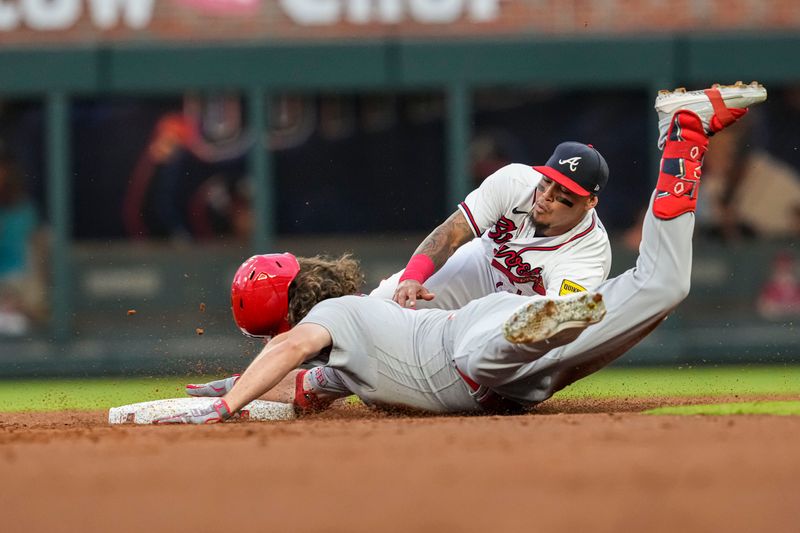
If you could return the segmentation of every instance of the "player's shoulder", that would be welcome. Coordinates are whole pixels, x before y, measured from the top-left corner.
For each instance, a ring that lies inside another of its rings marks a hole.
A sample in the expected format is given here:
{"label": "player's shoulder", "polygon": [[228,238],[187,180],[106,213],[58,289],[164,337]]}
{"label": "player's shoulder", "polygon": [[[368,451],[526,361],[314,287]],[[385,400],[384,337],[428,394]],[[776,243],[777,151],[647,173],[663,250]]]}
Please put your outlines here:
{"label": "player's shoulder", "polygon": [[518,163],[512,163],[502,167],[492,174],[486,181],[496,186],[502,184],[502,187],[528,190],[532,187],[536,186],[541,178],[541,174],[535,170],[529,165]]}
{"label": "player's shoulder", "polygon": [[316,303],[303,320],[328,326],[335,325],[340,325],[364,314],[369,314],[369,311],[364,307],[369,307],[371,301],[381,299],[364,297],[360,295],[349,295],[339,297],[326,299]]}
{"label": "player's shoulder", "polygon": [[551,275],[555,272],[566,274],[567,278],[574,279],[575,274],[581,272],[603,272],[605,280],[610,270],[612,257],[612,250],[608,234],[600,222],[598,217],[595,217],[593,223],[576,234],[552,256],[548,256],[552,266]]}
{"label": "player's shoulder", "polygon": [[538,175],[539,173],[530,165],[522,163],[510,163],[501,168],[503,169],[507,169],[508,172],[512,172],[520,174],[529,175]]}
{"label": "player's shoulder", "polygon": [[593,211],[592,216],[593,219],[590,227],[594,226],[589,233],[589,241],[599,248],[611,250],[610,240],[606,229],[600,218],[599,214],[595,211]]}
{"label": "player's shoulder", "polygon": [[567,245],[561,249],[565,254],[572,255],[586,253],[593,255],[599,253],[610,253],[611,246],[608,234],[597,213],[592,209],[573,231],[575,233],[567,239]]}
{"label": "player's shoulder", "polygon": [[349,307],[359,306],[364,304],[364,300],[376,300],[365,297],[363,294],[355,294],[351,295],[347,295],[334,298],[329,298],[321,301],[315,305],[315,308],[319,307],[324,308]]}
{"label": "player's shoulder", "polygon": [[538,171],[534,170],[532,166],[520,163],[511,163],[502,167],[495,172],[494,175],[501,175],[513,179],[528,180],[535,179],[538,181],[540,174]]}
{"label": "player's shoulder", "polygon": [[602,239],[608,242],[608,233],[599,215],[596,210],[592,210],[593,222],[595,226],[596,234],[596,238]]}
{"label": "player's shoulder", "polygon": [[510,163],[500,168],[491,174],[486,180],[496,180],[500,179],[511,180],[520,180],[530,182],[531,179],[538,181],[540,174],[529,165],[518,163]]}

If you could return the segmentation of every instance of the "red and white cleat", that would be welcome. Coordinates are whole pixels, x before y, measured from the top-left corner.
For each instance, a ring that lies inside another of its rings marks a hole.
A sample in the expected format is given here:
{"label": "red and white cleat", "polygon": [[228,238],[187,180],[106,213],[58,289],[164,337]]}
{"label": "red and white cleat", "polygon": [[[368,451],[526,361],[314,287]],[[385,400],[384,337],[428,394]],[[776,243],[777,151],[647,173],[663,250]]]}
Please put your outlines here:
{"label": "red and white cleat", "polygon": [[673,115],[680,110],[690,111],[698,115],[702,123],[706,135],[710,136],[726,127],[742,117],[750,106],[763,102],[767,97],[767,91],[762,85],[754,81],[749,84],[737,82],[733,85],[723,85],[715,84],[709,89],[690,91],[680,88],[671,91],[661,90],[655,99],[655,108],[659,116],[659,150],[664,148]]}

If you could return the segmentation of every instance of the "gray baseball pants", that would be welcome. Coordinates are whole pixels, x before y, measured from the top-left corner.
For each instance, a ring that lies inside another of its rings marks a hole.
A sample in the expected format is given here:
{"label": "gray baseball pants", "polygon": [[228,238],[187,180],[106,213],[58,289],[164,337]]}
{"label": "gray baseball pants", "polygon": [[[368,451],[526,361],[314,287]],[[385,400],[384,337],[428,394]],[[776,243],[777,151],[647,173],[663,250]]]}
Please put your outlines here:
{"label": "gray baseball pants", "polygon": [[[577,339],[565,345],[539,348],[509,342],[502,336],[502,325],[506,318],[530,298],[507,293],[496,293],[472,302],[460,310],[405,310],[390,302],[369,298],[355,303],[367,309],[358,318],[369,337],[368,344],[340,365],[330,364],[324,373],[340,386],[331,389],[358,395],[370,403],[381,405],[404,405],[435,412],[456,412],[481,410],[478,398],[487,388],[503,397],[527,406],[546,400],[559,390],[613,362],[654,329],[688,294],[690,283],[694,213],[688,213],[671,220],[661,220],[652,215],[652,200],[645,218],[640,253],[635,267],[601,284],[597,290],[604,298],[607,314],[601,322],[586,328]],[[461,374],[480,384],[483,391],[473,391]]]}

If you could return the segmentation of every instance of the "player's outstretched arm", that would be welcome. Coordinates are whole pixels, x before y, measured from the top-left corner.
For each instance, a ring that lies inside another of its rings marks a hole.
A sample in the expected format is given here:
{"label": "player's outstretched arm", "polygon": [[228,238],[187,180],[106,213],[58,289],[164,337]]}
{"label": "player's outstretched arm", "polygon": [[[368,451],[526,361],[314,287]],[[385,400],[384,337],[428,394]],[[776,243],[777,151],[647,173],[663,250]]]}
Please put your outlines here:
{"label": "player's outstretched arm", "polygon": [[403,307],[415,307],[417,299],[431,300],[436,296],[424,287],[424,282],[446,262],[460,246],[472,239],[473,233],[466,219],[460,210],[457,210],[423,240],[408,263],[393,296],[393,300]]}
{"label": "player's outstretched arm", "polygon": [[280,383],[291,371],[295,369],[307,359],[316,354],[331,344],[332,340],[327,330],[321,326],[314,324],[301,324],[284,334],[280,342],[268,344],[244,372],[231,391],[223,397],[232,414],[236,412],[250,402],[260,397]]}
{"label": "player's outstretched arm", "polygon": [[245,405],[269,392],[268,401],[284,401],[294,397],[295,377],[293,371],[308,358],[318,353],[332,343],[331,337],[325,328],[314,324],[301,324],[293,329],[272,339],[255,359],[229,392],[222,397],[204,407],[193,409],[155,420],[154,424],[205,424],[223,422],[232,416]]}
{"label": "player's outstretched arm", "polygon": [[[185,391],[187,395],[195,397],[219,397],[223,396],[229,392],[242,375],[237,373],[229,377],[211,381],[206,383],[198,384],[186,384]],[[276,345],[286,339],[287,334],[285,333],[276,336],[269,339],[266,346],[268,347]]]}

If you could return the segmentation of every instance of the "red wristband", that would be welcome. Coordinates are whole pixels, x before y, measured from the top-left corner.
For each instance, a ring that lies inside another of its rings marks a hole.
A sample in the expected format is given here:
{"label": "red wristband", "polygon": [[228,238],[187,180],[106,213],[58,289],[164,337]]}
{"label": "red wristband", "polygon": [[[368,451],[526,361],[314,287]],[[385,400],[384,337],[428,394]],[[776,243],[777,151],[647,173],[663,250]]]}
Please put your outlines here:
{"label": "red wristband", "polygon": [[399,281],[401,282],[408,279],[412,279],[422,284],[435,272],[435,266],[431,258],[424,254],[415,254],[409,261]]}

